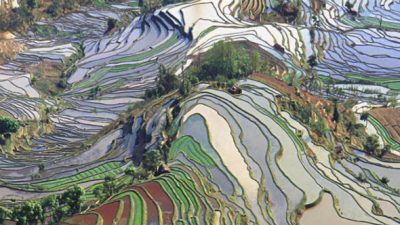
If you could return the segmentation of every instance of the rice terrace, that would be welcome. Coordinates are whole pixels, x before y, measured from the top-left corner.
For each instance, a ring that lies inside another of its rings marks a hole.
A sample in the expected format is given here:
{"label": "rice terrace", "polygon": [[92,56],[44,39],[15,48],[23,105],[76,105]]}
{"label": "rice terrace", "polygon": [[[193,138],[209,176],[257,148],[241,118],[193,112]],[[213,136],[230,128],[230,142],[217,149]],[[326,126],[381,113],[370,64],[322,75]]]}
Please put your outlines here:
{"label": "rice terrace", "polygon": [[0,224],[15,225],[269,225],[400,225],[400,0],[57,0],[0,0]]}

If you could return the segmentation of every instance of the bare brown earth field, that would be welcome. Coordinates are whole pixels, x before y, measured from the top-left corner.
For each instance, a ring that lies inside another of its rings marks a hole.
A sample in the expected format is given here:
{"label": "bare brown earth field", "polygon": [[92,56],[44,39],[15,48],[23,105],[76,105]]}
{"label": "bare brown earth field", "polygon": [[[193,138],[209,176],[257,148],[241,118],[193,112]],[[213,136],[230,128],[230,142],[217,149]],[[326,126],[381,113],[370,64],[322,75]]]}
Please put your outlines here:
{"label": "bare brown earth field", "polygon": [[370,114],[376,119],[384,126],[391,136],[395,141],[400,142],[400,109],[396,108],[376,108],[372,110],[371,109]]}

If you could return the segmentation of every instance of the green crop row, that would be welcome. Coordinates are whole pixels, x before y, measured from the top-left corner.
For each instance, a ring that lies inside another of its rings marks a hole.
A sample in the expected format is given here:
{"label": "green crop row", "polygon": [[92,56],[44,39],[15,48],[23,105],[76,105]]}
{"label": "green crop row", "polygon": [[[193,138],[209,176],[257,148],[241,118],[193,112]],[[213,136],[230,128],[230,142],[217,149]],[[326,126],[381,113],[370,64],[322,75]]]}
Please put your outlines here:
{"label": "green crop row", "polygon": [[372,116],[371,115],[368,117],[368,121],[374,126],[378,133],[382,138],[386,144],[390,145],[391,149],[396,150],[400,150],[400,144],[394,140],[383,125],[376,119]]}
{"label": "green crop row", "polygon": [[171,147],[170,152],[170,159],[175,159],[178,155],[180,153],[184,154],[188,160],[192,160],[201,165],[205,167],[211,167],[216,165],[213,159],[206,153],[204,151],[201,147],[199,143],[195,141],[192,137],[186,136],[184,136],[175,141],[174,142]]}

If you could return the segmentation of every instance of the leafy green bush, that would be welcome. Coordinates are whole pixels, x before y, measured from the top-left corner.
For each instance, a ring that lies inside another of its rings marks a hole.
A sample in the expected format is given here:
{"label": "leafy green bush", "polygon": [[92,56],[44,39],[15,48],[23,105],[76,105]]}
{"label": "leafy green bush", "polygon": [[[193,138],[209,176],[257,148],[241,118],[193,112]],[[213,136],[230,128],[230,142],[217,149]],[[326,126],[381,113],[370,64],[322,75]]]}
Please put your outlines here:
{"label": "leafy green bush", "polygon": [[17,132],[20,127],[20,123],[16,119],[9,117],[0,116],[0,134],[13,133]]}

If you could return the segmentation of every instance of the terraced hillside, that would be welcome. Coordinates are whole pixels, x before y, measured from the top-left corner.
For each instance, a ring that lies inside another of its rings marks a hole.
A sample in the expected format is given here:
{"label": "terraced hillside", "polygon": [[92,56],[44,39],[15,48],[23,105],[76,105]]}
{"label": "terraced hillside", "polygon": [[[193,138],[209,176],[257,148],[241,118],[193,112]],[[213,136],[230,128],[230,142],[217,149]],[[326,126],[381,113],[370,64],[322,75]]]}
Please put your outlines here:
{"label": "terraced hillside", "polygon": [[[306,127],[279,106],[278,98],[286,95],[256,80],[241,80],[238,84],[243,93],[234,95],[220,89],[206,88],[184,98],[175,92],[151,101],[145,97],[146,91],[157,88],[161,65],[172,70],[181,80],[189,67],[218,41],[242,41],[258,47],[271,61],[279,63],[283,69],[276,68],[269,72],[299,89],[309,88],[310,92],[321,97],[364,101],[361,108],[369,108],[386,104],[390,99],[397,104],[399,86],[399,3],[391,0],[373,1],[326,1],[317,8],[316,2],[304,1],[295,2],[298,10],[295,19],[284,23],[260,19],[260,15],[277,9],[281,3],[275,1],[197,0],[164,6],[135,17],[127,24],[107,33],[108,21],[122,20],[125,14],[138,10],[137,2],[110,4],[108,8],[85,8],[57,19],[37,23],[31,34],[15,38],[27,47],[6,65],[0,65],[0,114],[12,117],[24,122],[25,127],[12,137],[21,143],[4,147],[0,155],[0,201],[7,206],[60,193],[75,185],[85,188],[84,201],[99,204],[96,194],[103,183],[111,177],[115,178],[118,186],[125,186],[98,207],[87,207],[82,213],[63,220],[62,224],[276,224],[321,224],[321,214],[331,219],[329,224],[400,224],[400,184],[398,180],[399,163],[371,156],[351,145],[343,148],[341,160],[337,160],[335,147],[316,145]],[[165,156],[171,169],[170,173],[134,181],[126,171],[141,164],[143,152],[155,151],[168,141],[173,141]],[[53,95],[38,88],[35,66],[44,66],[46,62],[66,67],[61,75],[63,88]],[[367,123],[368,132],[378,134],[383,145],[388,145],[395,154],[400,148],[398,142],[386,131],[391,124],[381,124],[370,115]],[[328,130],[326,135],[332,145],[338,144],[333,130]],[[180,110],[172,122],[171,114],[177,103],[180,98]],[[297,84],[310,81],[302,86]]]}
{"label": "terraced hillside", "polygon": [[[396,178],[399,168],[396,163],[387,163],[371,159],[361,152],[347,153],[342,161],[332,161],[332,152],[312,142],[307,129],[297,122],[286,112],[280,110],[274,99],[279,93],[275,90],[259,82],[250,80],[241,82],[243,93],[239,96],[233,96],[223,91],[207,89],[186,100],[182,105],[182,110],[176,121],[179,126],[176,139],[172,144],[169,154],[172,172],[145,183],[132,187],[115,196],[106,204],[97,209],[65,221],[66,224],[95,224],[78,222],[82,217],[96,221],[101,224],[111,224],[112,219],[118,224],[126,224],[126,220],[134,220],[133,224],[239,224],[241,220],[246,224],[297,224],[320,224],[314,217],[320,218],[315,208],[322,207],[321,212],[332,218],[332,221],[341,220],[345,223],[362,224],[398,224],[399,215],[397,198],[399,185]],[[379,181],[382,176],[388,177],[391,182],[387,185]],[[127,206],[132,208],[128,217],[124,216]],[[305,208],[304,219],[298,220],[298,216]],[[329,200],[330,195],[334,200],[334,204],[321,203]],[[111,215],[106,208],[114,209],[116,216]],[[359,182],[359,173],[366,178],[363,182]],[[300,138],[296,134],[298,130],[304,131]],[[305,209],[312,206],[311,210]]]}

